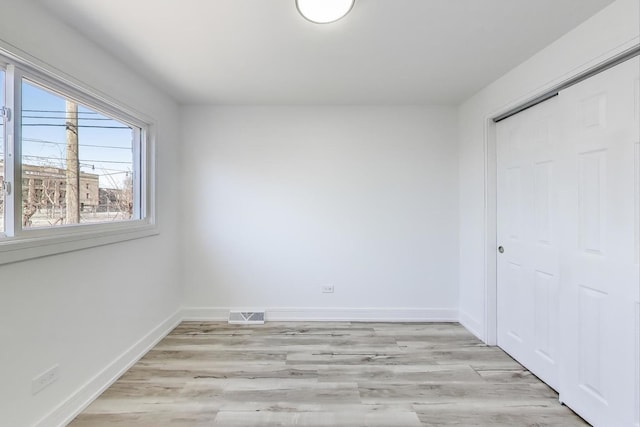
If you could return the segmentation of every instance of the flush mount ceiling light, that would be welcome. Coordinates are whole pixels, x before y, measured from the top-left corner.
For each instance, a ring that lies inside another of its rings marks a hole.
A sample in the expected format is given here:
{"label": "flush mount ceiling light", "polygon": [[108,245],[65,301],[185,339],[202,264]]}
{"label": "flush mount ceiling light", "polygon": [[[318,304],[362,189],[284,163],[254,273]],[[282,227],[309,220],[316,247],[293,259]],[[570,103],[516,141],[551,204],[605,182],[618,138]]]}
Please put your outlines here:
{"label": "flush mount ceiling light", "polygon": [[296,0],[297,9],[304,18],[312,22],[322,24],[334,22],[345,16],[353,7],[355,0]]}

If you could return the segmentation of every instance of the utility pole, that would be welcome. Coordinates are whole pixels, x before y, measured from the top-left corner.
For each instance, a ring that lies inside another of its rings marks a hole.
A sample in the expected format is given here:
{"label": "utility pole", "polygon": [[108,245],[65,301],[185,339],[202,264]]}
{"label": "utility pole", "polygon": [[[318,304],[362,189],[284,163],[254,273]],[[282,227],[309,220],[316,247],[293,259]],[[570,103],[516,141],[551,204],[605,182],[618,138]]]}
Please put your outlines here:
{"label": "utility pole", "polygon": [[78,108],[76,103],[67,100],[66,102],[66,193],[65,197],[66,201],[66,224],[76,224],[80,222],[79,195],[80,173],[79,166],[78,143]]}

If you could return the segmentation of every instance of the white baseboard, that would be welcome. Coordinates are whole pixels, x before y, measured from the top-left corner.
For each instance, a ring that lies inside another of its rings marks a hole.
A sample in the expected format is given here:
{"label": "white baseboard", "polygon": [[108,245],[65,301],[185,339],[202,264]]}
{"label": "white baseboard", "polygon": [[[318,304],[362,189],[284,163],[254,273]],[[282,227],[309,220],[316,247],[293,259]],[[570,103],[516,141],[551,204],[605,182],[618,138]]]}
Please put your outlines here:
{"label": "white baseboard", "polygon": [[277,307],[267,308],[209,307],[184,307],[183,312],[183,320],[196,321],[227,321],[229,310],[251,311],[266,310],[266,321],[327,321],[374,322],[458,322],[458,309],[432,308],[319,308],[315,307],[297,308],[281,308]]}
{"label": "white baseboard", "polygon": [[482,324],[476,319],[471,316],[467,313],[463,311],[459,311],[459,323],[463,326],[479,339],[484,341],[484,336]]}
{"label": "white baseboard", "polygon": [[[182,320],[187,321],[227,321],[228,319],[230,308],[214,307],[182,307]],[[243,308],[243,311],[258,311],[256,310],[248,310]]]}
{"label": "white baseboard", "polygon": [[130,368],[173,329],[182,321],[182,313],[180,309],[168,318],[124,352],[58,406],[35,424],[36,427],[65,426],[70,422],[125,372]]}

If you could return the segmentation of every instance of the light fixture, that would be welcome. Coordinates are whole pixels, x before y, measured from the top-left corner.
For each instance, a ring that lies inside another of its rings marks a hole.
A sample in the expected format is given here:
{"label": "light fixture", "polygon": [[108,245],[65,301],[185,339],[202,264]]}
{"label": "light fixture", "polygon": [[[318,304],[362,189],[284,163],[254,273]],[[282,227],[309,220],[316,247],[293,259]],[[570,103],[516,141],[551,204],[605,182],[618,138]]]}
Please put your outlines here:
{"label": "light fixture", "polygon": [[296,6],[301,15],[306,19],[314,23],[322,24],[334,22],[345,16],[353,7],[355,0],[296,0]]}

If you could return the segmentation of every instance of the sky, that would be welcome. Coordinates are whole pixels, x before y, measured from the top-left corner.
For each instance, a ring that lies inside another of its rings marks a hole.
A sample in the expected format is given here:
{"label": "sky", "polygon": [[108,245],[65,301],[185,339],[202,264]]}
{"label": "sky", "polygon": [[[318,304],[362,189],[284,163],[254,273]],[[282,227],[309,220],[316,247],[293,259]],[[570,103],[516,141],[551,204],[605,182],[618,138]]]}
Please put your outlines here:
{"label": "sky", "polygon": [[[89,108],[78,105],[78,131],[79,153],[81,171],[99,175],[99,186],[105,188],[121,188],[124,180],[132,170],[132,145],[133,131],[125,124],[111,119]],[[22,161],[26,164],[52,166],[66,168],[66,115],[64,98],[27,81],[22,82]]]}

